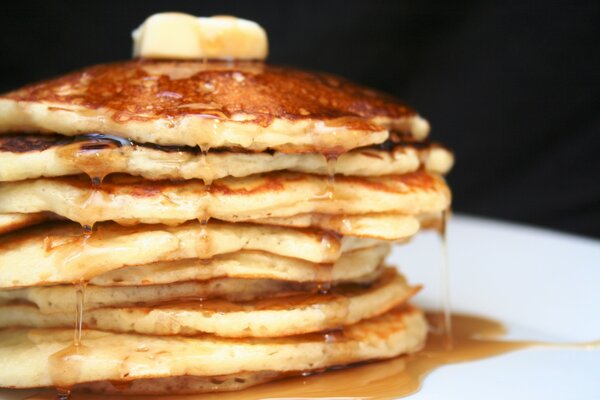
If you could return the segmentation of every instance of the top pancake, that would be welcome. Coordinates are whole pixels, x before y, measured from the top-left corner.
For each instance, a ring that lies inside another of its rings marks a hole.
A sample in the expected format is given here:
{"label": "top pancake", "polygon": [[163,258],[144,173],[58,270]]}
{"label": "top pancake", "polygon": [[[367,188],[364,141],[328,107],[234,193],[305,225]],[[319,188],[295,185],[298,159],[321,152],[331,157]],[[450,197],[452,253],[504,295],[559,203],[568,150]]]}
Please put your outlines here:
{"label": "top pancake", "polygon": [[268,65],[261,62],[167,61],[134,60],[91,67],[51,80],[31,85],[0,96],[0,132],[27,132],[58,133],[69,136],[92,132],[116,135],[144,143],[195,146],[203,148],[232,147],[261,151],[269,148],[287,152],[329,152],[338,153],[358,147],[381,143],[388,138],[390,129],[411,134],[417,140],[425,139],[430,126],[410,108],[394,98],[328,74],[307,72]]}

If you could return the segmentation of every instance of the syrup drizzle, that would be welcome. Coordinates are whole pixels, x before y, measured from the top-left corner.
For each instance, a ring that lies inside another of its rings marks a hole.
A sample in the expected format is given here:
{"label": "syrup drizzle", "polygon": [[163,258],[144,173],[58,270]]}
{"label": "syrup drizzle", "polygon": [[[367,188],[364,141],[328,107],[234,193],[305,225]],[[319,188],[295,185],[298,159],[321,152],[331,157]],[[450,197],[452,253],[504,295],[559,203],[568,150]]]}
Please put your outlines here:
{"label": "syrup drizzle", "polygon": [[326,196],[329,200],[333,200],[335,193],[335,173],[338,156],[337,154],[330,154],[326,155],[324,154],[327,166],[327,187]]}
{"label": "syrup drizzle", "polygon": [[[323,250],[323,252],[328,259],[339,259],[341,252],[341,244],[342,236],[333,231],[323,230],[321,232],[321,238],[320,245]],[[333,276],[333,267],[324,269],[321,275],[322,280],[317,285],[318,292],[322,294],[326,294],[330,292],[332,286]]]}
{"label": "syrup drizzle", "polygon": [[53,354],[49,358],[49,363],[52,379],[56,386],[56,400],[69,400],[71,397],[71,388],[66,385],[61,385],[62,382],[79,373],[79,363],[83,354],[85,354],[85,346],[82,345],[82,339],[84,312],[85,289],[87,282],[83,280],[74,283],[76,301],[76,305],[74,319],[73,342],[65,348]]}
{"label": "syrup drizzle", "polygon": [[86,282],[82,280],[75,283],[76,305],[75,314],[74,333],[73,346],[80,346],[82,337],[83,323],[84,308],[85,292]]}
{"label": "syrup drizzle", "polygon": [[[214,170],[211,165],[209,159],[209,153],[210,147],[207,145],[200,146],[201,154],[201,163],[202,167],[205,171],[203,174],[204,178],[203,179],[205,184],[205,188],[210,191],[211,186],[216,174],[215,174]],[[218,126],[217,122],[215,122],[213,127],[216,132]]]}
{"label": "syrup drizzle", "polygon": [[200,239],[197,243],[196,250],[198,258],[208,260],[212,256],[212,252],[210,240],[210,237],[207,231],[207,227],[210,217],[206,213],[202,216],[198,220],[200,224],[200,229],[199,233]]}
{"label": "syrup drizzle", "polygon": [[110,173],[123,170],[127,162],[127,157],[121,152],[116,151],[107,152],[103,150],[114,150],[123,147],[127,147],[136,146],[133,142],[127,139],[116,136],[94,133],[79,135],[74,142],[59,148],[58,156],[70,162],[77,167],[91,179],[93,186],[99,186],[104,178]]}
{"label": "syrup drizzle", "polygon": [[70,399],[71,391],[70,389],[57,388],[56,390],[57,390],[56,400],[68,400]]}
{"label": "syrup drizzle", "polygon": [[[321,152],[322,155],[326,164],[327,174],[327,178],[326,189],[323,195],[316,196],[320,199],[333,200],[335,195],[335,177],[337,160],[340,154],[333,152]],[[321,239],[321,245],[324,249],[326,254],[335,255],[337,259],[341,250],[340,245],[342,236],[335,232],[331,232],[324,230],[322,230],[323,235]],[[333,267],[326,269],[322,281],[317,284],[317,291],[321,294],[329,294],[332,288],[333,274]]]}
{"label": "syrup drizzle", "polygon": [[[95,133],[91,133],[78,136],[73,142],[58,149],[58,156],[70,162],[78,167],[82,172],[88,176],[91,182],[92,190],[88,197],[81,206],[82,209],[86,209],[88,213],[102,201],[102,194],[99,189],[105,177],[114,172],[124,170],[127,163],[127,157],[123,152],[117,151],[111,151],[107,152],[103,150],[118,150],[118,148],[136,146],[133,142],[127,139],[111,135]],[[90,237],[95,221],[90,220],[81,222],[84,232],[84,236]]]}
{"label": "syrup drizzle", "polygon": [[445,346],[449,349],[451,349],[453,345],[451,307],[450,291],[449,268],[448,248],[447,237],[447,225],[449,214],[449,209],[443,210],[440,229],[441,249],[441,257],[442,259],[440,267],[440,295],[442,315],[442,321],[441,326],[445,341]]}
{"label": "syrup drizzle", "polygon": [[[115,136],[100,134],[88,134],[82,136],[76,141],[60,150],[59,156],[72,161],[89,177],[92,188],[91,195],[82,203],[82,208],[87,209],[94,208],[101,199],[102,194],[100,188],[102,182],[107,175],[113,172],[110,167],[118,169],[117,165],[126,162],[124,157],[118,153],[110,152],[112,160],[102,160],[107,153],[101,150],[112,149],[134,145],[131,141]],[[82,343],[85,293],[86,281],[82,279],[73,283],[76,297],[73,333],[73,341],[71,345],[50,356],[49,361],[53,381],[58,388],[57,398],[63,400],[70,399],[71,389],[60,383],[67,377],[78,373],[81,357],[86,350]],[[79,257],[92,235],[96,220],[82,221],[82,235],[78,251],[73,253],[68,259]]]}

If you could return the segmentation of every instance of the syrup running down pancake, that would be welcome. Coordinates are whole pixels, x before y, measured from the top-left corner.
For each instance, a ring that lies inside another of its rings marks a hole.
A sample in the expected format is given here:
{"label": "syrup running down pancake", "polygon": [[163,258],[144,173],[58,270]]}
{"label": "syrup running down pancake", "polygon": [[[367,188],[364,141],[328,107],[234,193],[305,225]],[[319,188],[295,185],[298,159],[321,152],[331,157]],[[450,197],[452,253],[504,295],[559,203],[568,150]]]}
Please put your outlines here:
{"label": "syrup running down pancake", "polygon": [[287,376],[312,374],[357,363],[408,355],[424,348],[428,328],[423,312],[408,303],[420,288],[384,262],[393,244],[404,245],[423,228],[444,228],[452,197],[444,177],[454,163],[452,152],[428,138],[430,125],[414,110],[396,98],[327,73],[311,72],[271,65],[263,61],[268,51],[266,35],[258,24],[230,17],[197,18],[173,12],[152,16],[133,34],[136,59],[90,67],[0,95],[0,360],[0,388],[58,388],[63,398],[73,391],[131,394],[171,394],[237,390]]}
{"label": "syrup running down pancake", "polygon": [[[0,135],[0,181],[14,181],[38,178],[82,174],[102,178],[112,173],[122,173],[142,177],[149,180],[180,179],[200,179],[207,183],[226,177],[242,177],[269,172],[285,170],[313,174],[326,175],[330,173],[327,158],[317,153],[249,152],[242,149],[237,149],[203,152],[198,147],[180,146],[161,146],[150,144],[140,144],[113,136],[94,134],[71,137],[56,135],[21,135]],[[407,142],[396,143],[389,140],[382,145],[358,148],[340,155],[335,163],[335,174],[351,176],[365,176],[396,175],[413,172],[420,168],[435,173],[446,174],[453,164],[453,154],[441,146],[433,143]],[[23,163],[28,165],[27,169],[20,168]]]}

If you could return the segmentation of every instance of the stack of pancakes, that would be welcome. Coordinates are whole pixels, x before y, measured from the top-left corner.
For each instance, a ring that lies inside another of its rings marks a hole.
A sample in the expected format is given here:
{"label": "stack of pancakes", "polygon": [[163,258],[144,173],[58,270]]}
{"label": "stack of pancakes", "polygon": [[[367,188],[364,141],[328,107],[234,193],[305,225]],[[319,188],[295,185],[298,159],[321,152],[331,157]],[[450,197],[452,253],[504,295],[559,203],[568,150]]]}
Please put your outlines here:
{"label": "stack of pancakes", "polygon": [[429,125],[410,108],[396,99],[330,75],[271,66],[259,61],[173,61],[135,60],[93,67],[2,95],[0,104],[0,387],[55,387],[131,393],[173,393],[233,390],[281,377],[415,352],[424,345],[427,328],[422,312],[406,303],[418,290],[384,262],[392,243],[408,241],[422,227],[436,223],[450,204],[450,194],[442,176],[453,164],[450,151],[426,140]]}

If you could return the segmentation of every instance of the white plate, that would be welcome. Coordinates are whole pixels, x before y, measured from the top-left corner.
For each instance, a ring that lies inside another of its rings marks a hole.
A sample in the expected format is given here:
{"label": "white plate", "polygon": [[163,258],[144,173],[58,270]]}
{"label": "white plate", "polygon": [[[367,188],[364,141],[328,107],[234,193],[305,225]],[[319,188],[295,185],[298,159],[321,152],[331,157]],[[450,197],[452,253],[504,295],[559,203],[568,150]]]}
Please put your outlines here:
{"label": "white plate", "polygon": [[[483,315],[503,322],[508,329],[510,338],[566,342],[600,340],[600,241],[512,224],[458,215],[450,221],[448,234],[450,266],[451,298],[454,311]],[[426,377],[422,390],[410,399],[487,399],[600,399],[600,350],[591,351],[556,349],[528,349],[481,361],[445,366]],[[411,282],[418,282],[426,284],[418,303],[437,309],[439,294],[439,252],[434,249],[438,238],[432,231],[418,235],[410,245],[398,247],[392,257]]]}
{"label": "white plate", "polygon": [[[450,221],[448,236],[449,243],[451,295],[454,311],[483,315],[503,322],[509,330],[509,338],[566,342],[596,340],[600,338],[600,241],[517,225],[457,215]],[[409,398],[414,399],[487,399],[600,399],[600,350],[530,349],[475,362],[445,366],[435,371],[427,377],[420,392]],[[425,289],[419,294],[417,302],[430,308],[438,307],[440,253],[437,235],[432,232],[424,232],[408,245],[397,247],[390,261],[399,265],[411,282],[425,283]],[[23,393],[0,391],[0,400],[23,398]]]}

